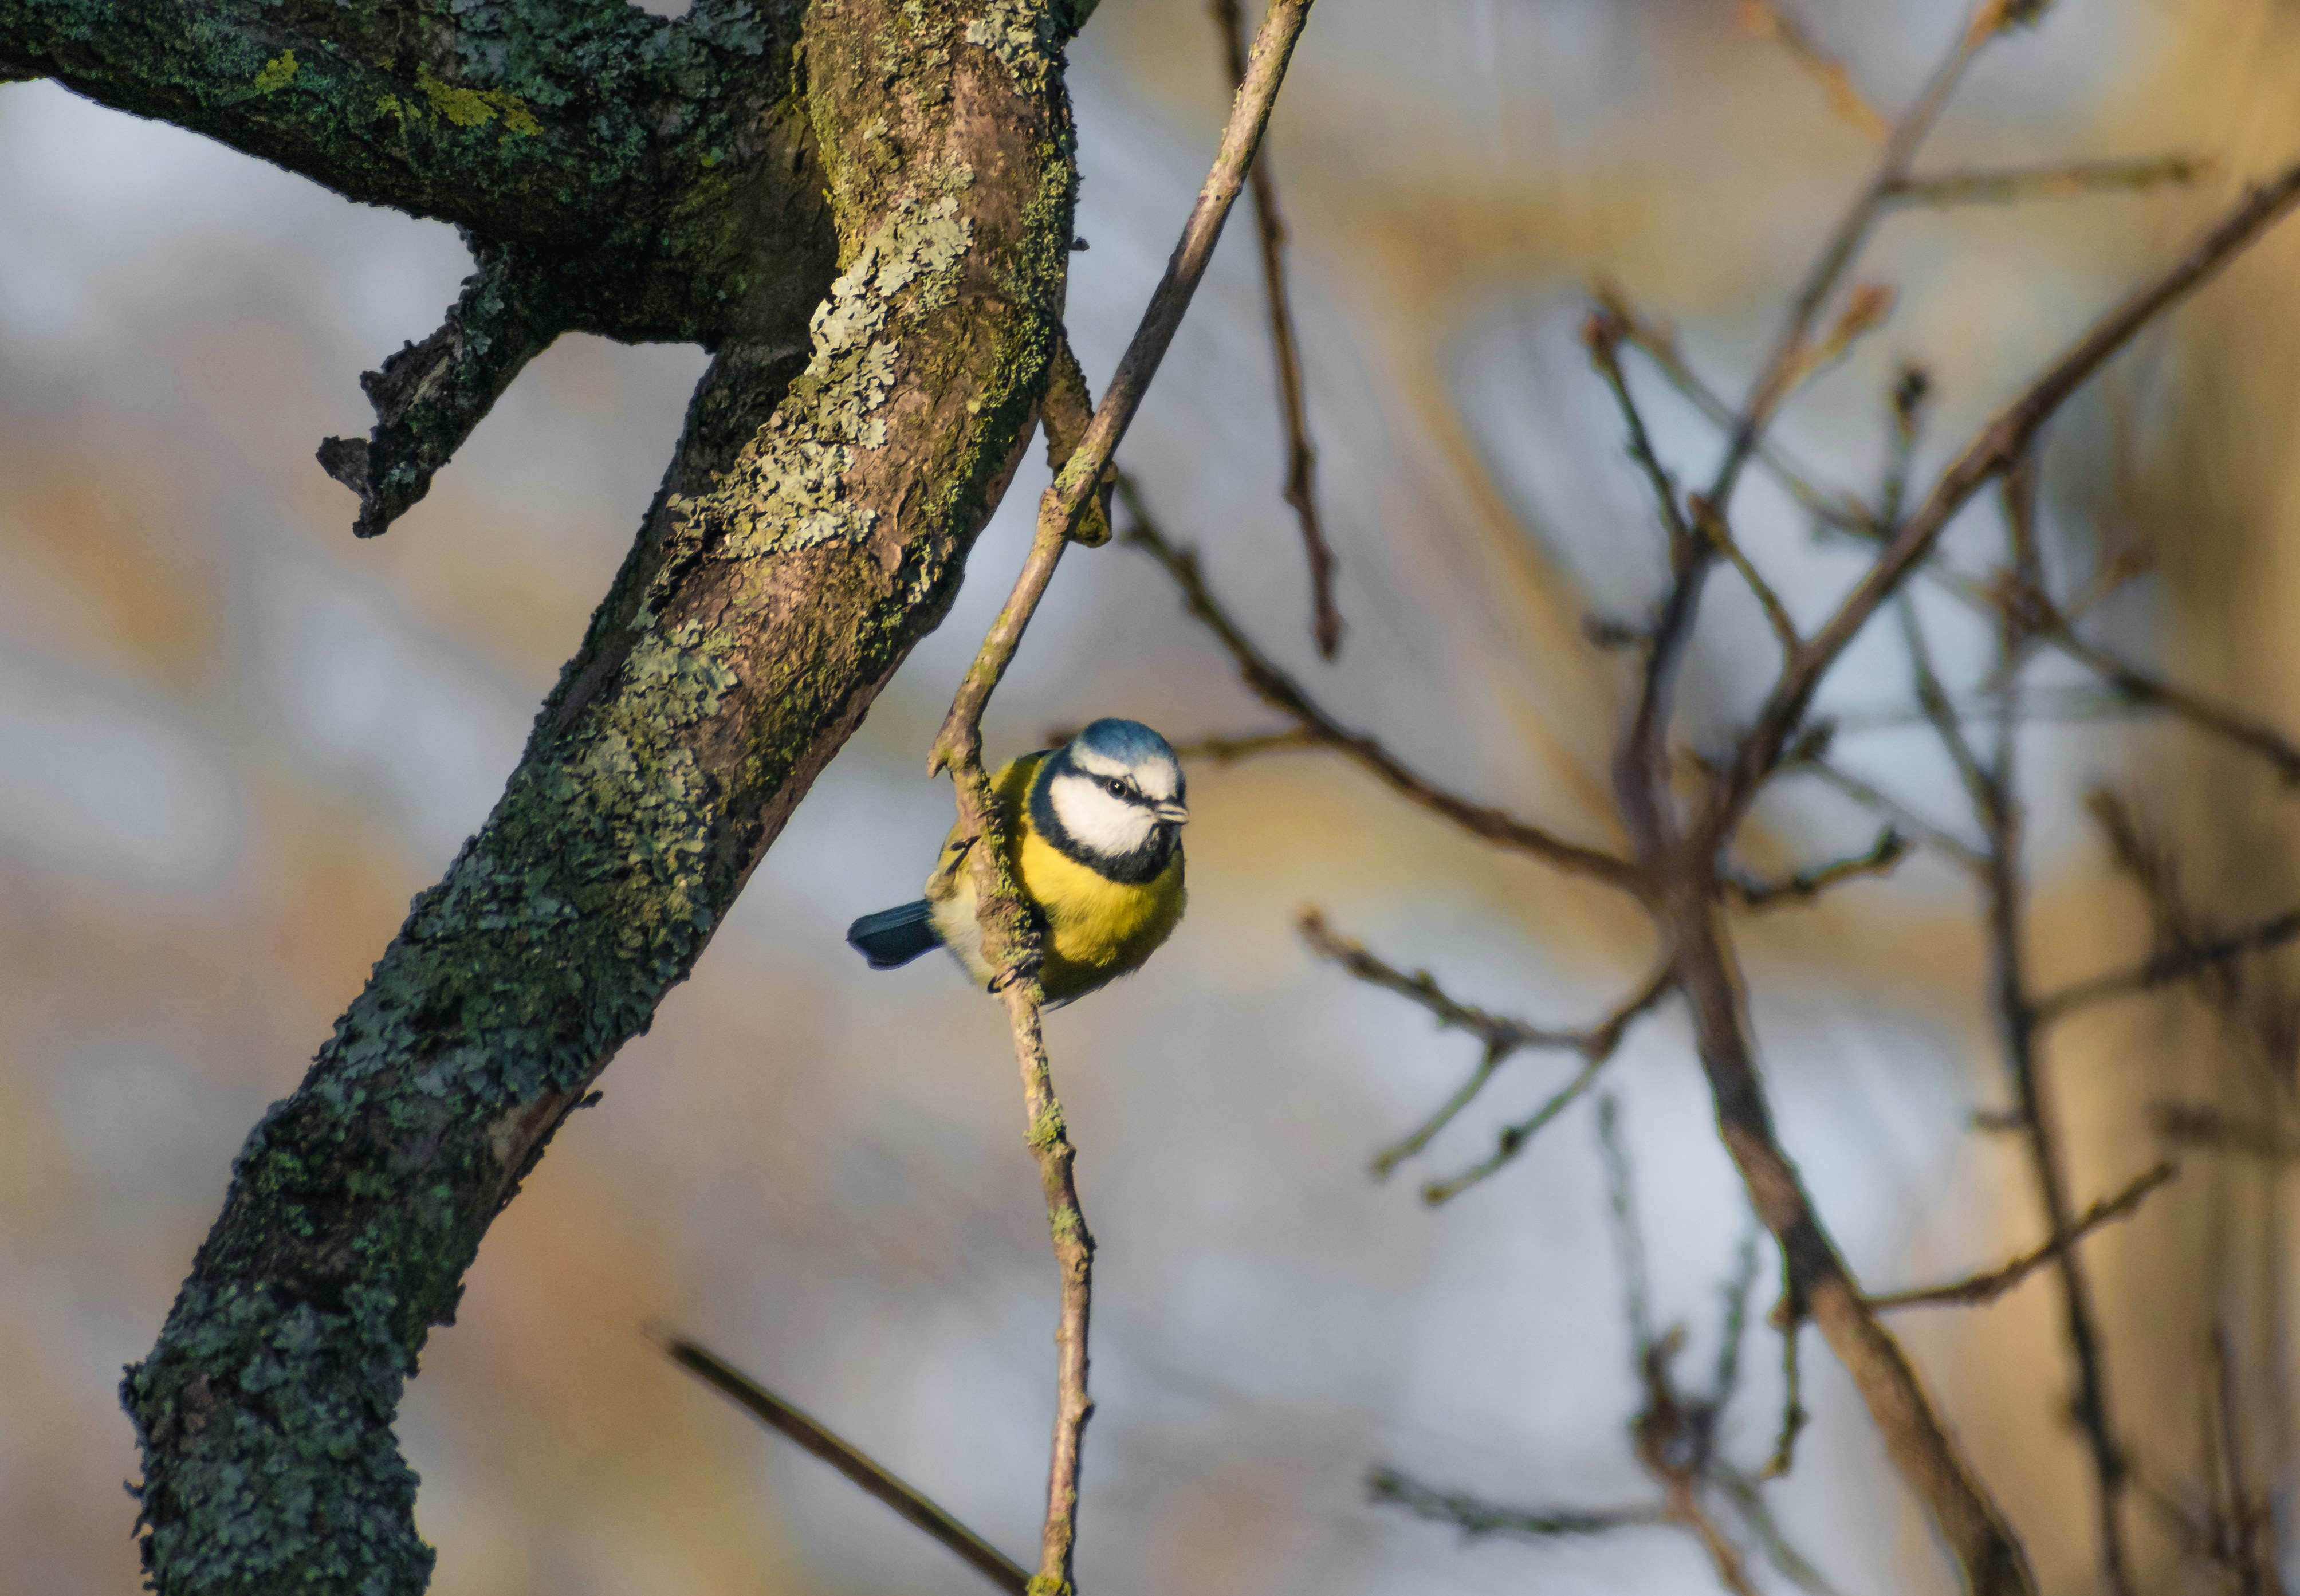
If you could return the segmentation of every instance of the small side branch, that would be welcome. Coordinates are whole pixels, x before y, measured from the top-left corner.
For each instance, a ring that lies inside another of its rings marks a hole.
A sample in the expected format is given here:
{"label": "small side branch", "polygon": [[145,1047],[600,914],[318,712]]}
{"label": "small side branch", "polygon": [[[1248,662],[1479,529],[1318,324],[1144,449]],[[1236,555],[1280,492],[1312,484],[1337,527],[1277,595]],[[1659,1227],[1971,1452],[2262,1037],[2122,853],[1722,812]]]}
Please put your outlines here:
{"label": "small side branch", "polygon": [[677,1364],[809,1452],[821,1459],[961,1558],[1010,1596],[1026,1596],[1030,1581],[1029,1573],[913,1487],[898,1478],[861,1450],[696,1342],[650,1327],[647,1335]]}
{"label": "small side branch", "polygon": [[1121,477],[1118,491],[1132,519],[1122,540],[1146,550],[1180,589],[1187,610],[1212,633],[1231,656],[1244,684],[1266,705],[1294,720],[1304,735],[1348,758],[1409,801],[1438,815],[1483,840],[1538,857],[1559,869],[1634,891],[1638,873],[1626,859],[1562,838],[1499,809],[1476,804],[1436,786],[1395,756],[1375,739],[1344,728],[1312,700],[1297,682],[1262,653],[1213,597],[1200,571],[1195,551],[1177,547],[1156,528],[1132,479]]}
{"label": "small side branch", "polygon": [[1889,874],[1912,848],[1910,840],[1888,826],[1866,853],[1829,862],[1773,882],[1758,882],[1734,876],[1725,879],[1727,891],[1746,908],[1759,909],[1810,902],[1835,886],[1859,878]]}
{"label": "small side branch", "polygon": [[1502,1507],[1466,1494],[1440,1492],[1395,1469],[1377,1468],[1368,1475],[1368,1494],[1374,1502],[1396,1506],[1421,1517],[1454,1526],[1469,1538],[1499,1534],[1535,1540],[1601,1533],[1623,1527],[1657,1525],[1668,1522],[1666,1510],[1659,1505],[1641,1504],[1608,1508],[1522,1508]]}
{"label": "small side branch", "polygon": [[1495,1152],[1450,1179],[1425,1183],[1420,1194],[1427,1205],[1439,1206],[1494,1175],[1519,1155],[1532,1138],[1587,1092],[1616,1052],[1630,1024],[1675,989],[1675,973],[1665,966],[1603,1023],[1584,1035],[1576,1049],[1583,1059],[1579,1071],[1527,1117],[1504,1126],[1496,1138]]}
{"label": "small side branch", "polygon": [[2138,191],[2162,186],[2188,186],[2213,171],[2213,162],[2181,153],[2140,160],[2078,162],[2052,165],[1991,170],[1965,170],[1903,177],[1887,186],[1886,199],[1896,205],[1929,206],[2014,202],[2031,198],[2116,191]]}
{"label": "small side branch", "polygon": [[1824,52],[1807,31],[1771,0],[1741,0],[1737,19],[1746,31],[1778,41],[1796,64],[1822,87],[1833,112],[1870,137],[1881,141],[1892,132],[1891,122],[1861,96],[1843,62]]}
{"label": "small side branch", "polygon": [[[1323,529],[1315,497],[1315,453],[1309,437],[1304,382],[1284,260],[1288,231],[1280,213],[1271,163],[1265,149],[1255,160],[1249,173],[1254,213],[1256,221],[1282,412],[1288,437],[1288,464],[1283,498],[1296,512],[1306,555],[1312,594],[1312,636],[1322,658],[1337,657],[1345,627],[1333,594],[1338,564]],[[1229,78],[1234,87],[1243,86],[1246,73],[1245,38],[1238,0],[1212,0],[1212,11],[1221,34]]]}
{"label": "small side branch", "polygon": [[546,313],[555,297],[536,272],[522,266],[522,251],[471,238],[478,270],[464,281],[459,299],[438,331],[388,358],[380,371],[363,373],[360,384],[374,407],[378,422],[368,439],[329,437],[320,445],[317,458],[328,474],[359,495],[360,509],[354,530],[358,538],[376,537],[428,493],[435,472],[449,460],[529,361],[551,343],[562,329]]}
{"label": "small side branch", "polygon": [[2151,1192],[2177,1177],[2178,1165],[2168,1161],[2157,1164],[2116,1193],[2092,1205],[2066,1229],[1995,1270],[1933,1286],[1872,1295],[1866,1299],[1870,1307],[1881,1311],[1913,1307],[1977,1306],[1993,1302],[2040,1267],[2060,1257],[2094,1230],[2133,1213]]}
{"label": "small side branch", "polygon": [[2221,966],[2243,956],[2279,948],[2300,938],[2300,909],[2294,909],[2225,936],[2177,947],[2129,968],[2088,978],[2037,999],[2032,1011],[2038,1024],[2050,1024],[2092,1004],[2154,990]]}
{"label": "small side branch", "polygon": [[[1651,1007],[1668,990],[1664,972],[1596,1025],[1584,1030],[1550,1030],[1491,1014],[1448,997],[1428,971],[1405,973],[1370,952],[1361,944],[1333,932],[1316,909],[1303,913],[1296,928],[1314,953],[1338,965],[1354,978],[1402,996],[1429,1012],[1442,1026],[1462,1029],[1479,1038],[1485,1045],[1479,1063],[1462,1086],[1413,1132],[1377,1156],[1370,1166],[1376,1179],[1386,1178],[1401,1163],[1419,1153],[1468,1106],[1512,1054],[1525,1049],[1568,1050],[1581,1055],[1585,1065],[1574,1081],[1530,1121],[1503,1134],[1507,1151],[1475,1177],[1480,1179],[1514,1154],[1528,1138],[1585,1090],[1635,1020]],[[1451,1183],[1423,1190],[1425,1201],[1442,1201],[1460,1188]]]}

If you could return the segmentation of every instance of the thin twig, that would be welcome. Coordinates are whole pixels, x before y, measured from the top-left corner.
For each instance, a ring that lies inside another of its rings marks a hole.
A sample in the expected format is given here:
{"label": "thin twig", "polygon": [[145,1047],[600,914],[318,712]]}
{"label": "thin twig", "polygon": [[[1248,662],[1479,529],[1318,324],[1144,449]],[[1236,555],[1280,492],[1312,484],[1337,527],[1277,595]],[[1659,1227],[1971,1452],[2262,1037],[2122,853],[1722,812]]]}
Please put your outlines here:
{"label": "thin twig", "polygon": [[991,984],[1005,1003],[1024,1092],[1029,1145],[1038,1164],[1062,1283],[1057,1334],[1057,1403],[1040,1558],[1030,1596],[1071,1596],[1083,1432],[1093,1409],[1088,1391],[1093,1241],[1086,1224],[1073,1177],[1074,1154],[1052,1078],[1040,1024],[1042,934],[1013,878],[1011,849],[981,761],[981,717],[1027,627],[1198,286],[1227,215],[1242,187],[1312,0],[1272,0],[1259,31],[1214,162],[1162,278],[1094,416],[1041,500],[1032,547],[1010,595],[958,689],[929,757],[929,772],[951,771],[962,829],[973,840],[967,866],[974,872],[983,954],[996,973]]}
{"label": "thin twig", "polygon": [[1651,1292],[1643,1234],[1638,1219],[1634,1166],[1621,1129],[1618,1099],[1610,1094],[1600,1099],[1595,1120],[1599,1153],[1604,1169],[1609,1228],[1621,1279],[1624,1320],[1629,1334],[1632,1368],[1644,1379],[1650,1375],[1650,1354],[1655,1343],[1650,1312]]}
{"label": "thin twig", "polygon": [[1802,644],[1796,629],[1782,600],[1736,541],[1721,513],[1703,496],[1690,495],[1688,504],[1694,523],[1716,553],[1721,554],[1731,564],[1759,604],[1787,659],[1794,656]]}
{"label": "thin twig", "polygon": [[1645,422],[1630,391],[1618,359],[1618,347],[1627,335],[1627,323],[1619,316],[1602,310],[1591,313],[1583,325],[1582,339],[1590,355],[1592,364],[1612,392],[1628,433],[1629,455],[1645,473],[1659,507],[1673,557],[1691,534],[1678,499],[1676,486],[1653,447]]}
{"label": "thin twig", "polygon": [[1866,853],[1831,861],[1773,882],[1759,882],[1729,875],[1722,882],[1729,894],[1746,907],[1759,910],[1787,905],[1810,902],[1835,886],[1855,879],[1889,874],[1912,848],[1911,841],[1888,826]]}
{"label": "thin twig", "polygon": [[1814,755],[1784,766],[1786,773],[1812,775],[1865,808],[1889,819],[1896,828],[1907,832],[1971,873],[1978,874],[1986,868],[1979,851],[1953,833],[1919,815],[1896,798],[1825,759]]}
{"label": "thin twig", "polygon": [[[1284,261],[1288,232],[1279,210],[1271,162],[1265,148],[1250,168],[1250,186],[1259,238],[1282,412],[1288,436],[1288,464],[1283,498],[1297,514],[1307,560],[1312,593],[1312,635],[1321,657],[1330,661],[1338,656],[1345,625],[1333,596],[1337,561],[1323,530],[1314,491],[1315,455],[1309,437],[1304,383]],[[1221,34],[1229,72],[1233,87],[1243,86],[1246,69],[1243,26],[1238,0],[1212,0],[1212,11]]]}
{"label": "thin twig", "polygon": [[1986,482],[2007,470],[2062,403],[2145,328],[2204,283],[2285,214],[2300,196],[2300,163],[2253,188],[2175,263],[2109,312],[1977,434],[1897,531],[1879,560],[1801,650],[1771,693],[1727,780],[1713,785],[1696,831],[1698,842],[1710,847],[1738,819],[1802,719],[1822,677],[1879,607],[1928,556],[1949,522]]}
{"label": "thin twig", "polygon": [[2300,1140],[2287,1133],[2273,1123],[2266,1124],[2207,1106],[2164,1102],[2152,1105],[2150,1114],[2152,1126],[2161,1137],[2176,1144],[2242,1155],[2272,1162],[2300,1161]]}
{"label": "thin twig", "polygon": [[1669,1520],[1691,1531],[1708,1554],[1719,1582],[1733,1596],[1757,1596],[1738,1547],[1721,1529],[1702,1503],[1702,1490],[1707,1476],[1715,1414],[1702,1404],[1685,1401],[1674,1389],[1670,1366],[1684,1343],[1681,1327],[1645,1347],[1640,1370],[1647,1394],[1646,1406],[1631,1425],[1638,1461],[1663,1490]]}
{"label": "thin twig", "polygon": [[2084,161],[2051,165],[1990,170],[1964,170],[1907,176],[1888,186],[1886,198],[1895,205],[1942,206],[1963,204],[2013,202],[2035,197],[2071,196],[2115,190],[2136,191],[2165,185],[2188,185],[2210,173],[2215,163],[2209,159],[2177,154],[2150,158],[2122,161]]}
{"label": "thin twig", "polygon": [[[1475,1098],[1507,1058],[1521,1049],[1571,1050],[1583,1056],[1583,1087],[1594,1077],[1594,1067],[1616,1050],[1629,1026],[1662,995],[1665,986],[1650,983],[1595,1026],[1580,1030],[1549,1030],[1488,1013],[1450,998],[1426,970],[1408,973],[1375,956],[1361,944],[1333,932],[1316,909],[1301,915],[1296,929],[1315,954],[1338,964],[1352,977],[1408,999],[1434,1015],[1441,1026],[1463,1029],[1485,1043],[1479,1063],[1462,1086],[1419,1127],[1374,1157],[1370,1167],[1376,1179],[1386,1178],[1401,1162],[1420,1153]],[[1544,1124],[1579,1091],[1571,1090],[1540,1123]]]}
{"label": "thin twig", "polygon": [[[1641,315],[1618,285],[1601,280],[1591,290],[1601,309],[1621,322],[1621,340],[1645,354],[1665,380],[1700,411],[1721,433],[1730,436],[1739,424],[1737,410],[1692,369],[1678,347],[1672,330]],[[1878,518],[1852,494],[1817,486],[1812,472],[1791,457],[1777,441],[1767,436],[1754,442],[1752,457],[1809,513],[1832,528],[1874,537]]]}
{"label": "thin twig", "polygon": [[1133,521],[1122,539],[1148,552],[1180,589],[1187,610],[1212,631],[1231,656],[1244,684],[1271,708],[1293,719],[1303,731],[1364,769],[1409,801],[1445,817],[1476,836],[1540,859],[1562,870],[1634,891],[1637,873],[1628,861],[1601,850],[1571,842],[1496,808],[1475,804],[1436,786],[1395,756],[1375,739],[1344,728],[1312,700],[1295,680],[1265,656],[1248,639],[1213,597],[1201,574],[1194,551],[1176,547],[1156,529],[1132,480],[1121,477],[1118,491]]}
{"label": "thin twig", "polygon": [[2213,702],[2192,690],[2155,678],[2102,647],[2078,637],[2065,622],[2047,608],[2039,635],[2096,673],[2129,700],[2170,712],[2267,760],[2287,784],[2300,783],[2300,746],[2264,723]]}
{"label": "thin twig", "polygon": [[1172,745],[1178,756],[1185,761],[1210,760],[1218,765],[1227,765],[1263,753],[1312,750],[1323,746],[1320,740],[1298,726],[1268,732],[1226,736],[1209,736]]}
{"label": "thin twig", "polygon": [[2224,936],[2178,946],[2127,969],[2110,972],[2077,982],[2035,1000],[2031,1010],[2038,1024],[2051,1024],[2092,1004],[2161,988],[2247,954],[2277,948],[2300,939],[2300,909],[2294,909]]}
{"label": "thin twig", "polygon": [[1769,0],[1742,0],[1737,15],[1741,27],[1754,34],[1776,39],[1796,63],[1823,87],[1832,110],[1871,138],[1882,140],[1891,133],[1891,123],[1859,94],[1844,63],[1824,52],[1805,29]]}
{"label": "thin twig", "polygon": [[1993,1302],[2043,1266],[2060,1258],[2091,1232],[2133,1213],[2151,1192],[2177,1177],[2179,1166],[2169,1161],[2157,1164],[2110,1197],[2101,1199],[2039,1246],[1992,1270],[1936,1285],[1871,1295],[1867,1299],[1871,1307],[1882,1312],[1913,1307],[1977,1306]]}
{"label": "thin twig", "polygon": [[1775,1570],[1808,1596],[1838,1596],[1836,1590],[1808,1558],[1787,1540],[1765,1503],[1760,1481],[1721,1462],[1712,1468],[1710,1477],[1735,1508]]}
{"label": "thin twig", "polygon": [[1615,1053],[1630,1024],[1674,990],[1675,977],[1665,968],[1589,1034],[1581,1049],[1582,1067],[1527,1118],[1504,1126],[1497,1136],[1495,1152],[1450,1179],[1425,1183],[1419,1193],[1425,1205],[1439,1206],[1494,1175],[1518,1156],[1535,1135],[1584,1095]]}
{"label": "thin twig", "polygon": [[1658,1505],[1637,1505],[1611,1508],[1520,1508],[1501,1507],[1465,1494],[1439,1492],[1394,1469],[1376,1468],[1367,1481],[1371,1499],[1457,1528],[1468,1538],[1500,1534],[1538,1539],[1599,1533],[1623,1527],[1661,1525],[1668,1520],[1665,1509]]}
{"label": "thin twig", "polygon": [[1030,1575],[916,1489],[885,1469],[869,1456],[697,1343],[650,1326],[646,1333],[676,1363],[811,1453],[823,1460],[952,1551],[1011,1596],[1025,1596],[1030,1583]]}
{"label": "thin twig", "polygon": [[1769,1318],[1781,1338],[1784,1391],[1781,1416],[1772,1453],[1760,1472],[1760,1479],[1770,1480],[1786,1476],[1793,1470],[1796,1443],[1812,1417],[1802,1399],[1801,1333],[1810,1316],[1798,1292],[1794,1271],[1785,1262],[1783,1296]]}

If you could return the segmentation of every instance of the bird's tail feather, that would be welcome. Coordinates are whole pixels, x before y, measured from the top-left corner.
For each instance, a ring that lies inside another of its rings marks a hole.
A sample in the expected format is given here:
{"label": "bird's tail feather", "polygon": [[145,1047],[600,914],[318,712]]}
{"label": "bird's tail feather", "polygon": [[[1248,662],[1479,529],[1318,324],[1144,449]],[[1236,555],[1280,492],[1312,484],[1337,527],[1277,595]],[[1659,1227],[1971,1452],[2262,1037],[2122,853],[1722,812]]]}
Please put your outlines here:
{"label": "bird's tail feather", "polygon": [[901,966],[940,944],[940,939],[933,925],[931,906],[926,899],[862,916],[853,923],[846,936],[849,944],[864,955],[872,969],[885,969]]}

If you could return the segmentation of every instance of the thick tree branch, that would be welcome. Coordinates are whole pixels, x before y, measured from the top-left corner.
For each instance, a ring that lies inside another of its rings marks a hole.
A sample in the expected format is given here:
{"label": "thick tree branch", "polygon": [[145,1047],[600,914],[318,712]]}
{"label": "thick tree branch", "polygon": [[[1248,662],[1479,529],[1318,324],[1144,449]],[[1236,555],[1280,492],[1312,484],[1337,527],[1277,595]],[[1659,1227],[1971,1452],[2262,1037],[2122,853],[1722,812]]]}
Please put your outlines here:
{"label": "thick tree branch", "polygon": [[744,332],[722,341],[641,538],[538,723],[503,798],[439,885],[424,894],[297,1091],[271,1111],[241,1153],[226,1205],[150,1357],[130,1372],[123,1392],[143,1441],[146,1566],[165,1595],[412,1596],[431,1563],[410,1516],[414,1487],[389,1425],[431,1325],[449,1316],[480,1239],[562,1118],[701,954],[757,860],[915,641],[939,618],[1038,411],[1058,325],[1073,180],[1054,28],[973,43],[966,7],[921,19],[888,0],[839,0],[806,14],[806,95],[843,267],[807,330],[821,282],[721,278]]}
{"label": "thick tree branch", "polygon": [[256,0],[0,0],[0,75],[50,78],[99,103],[199,131],[362,201],[462,224],[495,238],[544,247],[589,247],[661,217],[664,194],[680,195],[722,162],[720,181],[744,167],[751,121],[786,91],[762,66],[788,54],[788,9],[707,0],[679,21],[665,21],[616,0],[508,0],[484,7],[437,7],[400,0],[288,5]]}

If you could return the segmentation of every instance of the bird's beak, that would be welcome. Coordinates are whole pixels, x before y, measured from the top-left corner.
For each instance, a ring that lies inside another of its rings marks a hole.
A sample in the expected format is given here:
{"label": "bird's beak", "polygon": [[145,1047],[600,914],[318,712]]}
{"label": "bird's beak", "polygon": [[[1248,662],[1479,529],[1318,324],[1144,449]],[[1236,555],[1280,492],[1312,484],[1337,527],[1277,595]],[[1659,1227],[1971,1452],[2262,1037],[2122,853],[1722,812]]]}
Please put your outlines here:
{"label": "bird's beak", "polygon": [[1156,804],[1154,812],[1160,823],[1177,826],[1186,823],[1188,818],[1188,811],[1184,805],[1175,802]]}

